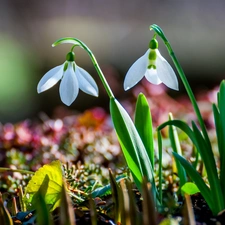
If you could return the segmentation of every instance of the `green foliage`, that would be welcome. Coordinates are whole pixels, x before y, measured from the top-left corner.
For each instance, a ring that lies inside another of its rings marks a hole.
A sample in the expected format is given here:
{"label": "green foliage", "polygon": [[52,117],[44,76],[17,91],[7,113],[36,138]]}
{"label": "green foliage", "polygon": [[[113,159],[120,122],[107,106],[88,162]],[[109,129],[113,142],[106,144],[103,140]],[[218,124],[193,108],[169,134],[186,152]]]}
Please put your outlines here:
{"label": "green foliage", "polygon": [[137,100],[135,114],[135,126],[145,147],[147,153],[149,158],[152,165],[153,168],[154,166],[154,145],[153,130],[152,119],[150,110],[148,102],[144,94],[140,93]]}
{"label": "green foliage", "polygon": [[200,191],[202,195],[213,212],[215,213],[215,209],[212,208],[214,207],[213,204],[214,204],[213,201],[214,201],[212,197],[210,188],[206,185],[205,181],[203,180],[201,176],[195,168],[184,158],[178,154],[174,152],[173,154],[175,158],[177,158],[182,165],[185,169],[188,174],[195,183]]}
{"label": "green foliage", "polygon": [[142,177],[146,177],[152,185],[153,195],[156,200],[156,191],[154,179],[154,172],[149,158],[147,152],[138,132],[133,123],[131,119],[125,110],[115,98],[110,98],[110,109],[111,115],[113,122],[122,150],[127,162],[128,166],[130,169],[134,178],[137,187],[141,190],[141,183]]}
{"label": "green foliage", "polygon": [[112,170],[109,170],[110,182],[112,193],[113,199],[115,206],[115,220],[117,224],[120,224],[122,219],[123,211],[123,203],[124,201],[121,188],[120,188],[115,179],[111,171]]}
{"label": "green foliage", "polygon": [[[218,146],[219,151],[220,155],[220,181],[221,189],[224,190],[225,190],[225,178],[224,180],[225,174],[225,148],[224,150],[225,142],[225,81],[223,80],[220,85],[220,90],[217,96],[218,97],[217,102],[217,107],[214,103],[213,105],[213,109],[215,124],[217,136]],[[225,193],[223,196],[224,204],[225,202]]]}
{"label": "green foliage", "polygon": [[[171,142],[171,146],[174,152],[175,152],[181,155],[182,154],[181,149],[180,143],[176,127],[174,126],[169,126],[169,137]],[[178,173],[178,175],[180,179],[180,186],[183,186],[187,180],[186,175],[186,173],[184,169],[181,165],[179,161],[175,158],[176,165]],[[173,120],[173,117],[171,113],[169,115],[169,120]]]}
{"label": "green foliage", "polygon": [[[97,197],[101,197],[111,194],[111,184],[107,184],[107,185],[102,186],[104,187],[100,187],[94,190],[91,194],[91,195],[93,198]],[[116,182],[119,182],[125,178],[126,178],[128,177],[124,174],[122,174],[120,175],[115,178]]]}
{"label": "green foliage", "polygon": [[[153,225],[157,225],[156,215],[157,213],[155,209],[155,203],[152,194],[151,190],[151,186],[150,183],[147,182],[146,179],[143,179],[142,187],[143,193],[143,225],[149,225],[149,224]],[[150,212],[152,213],[149,213]]]}
{"label": "green foliage", "polygon": [[60,161],[57,160],[47,165],[45,165],[35,172],[34,176],[32,177],[27,186],[25,191],[24,200],[27,206],[27,208],[34,208],[38,201],[38,196],[39,196],[38,192],[42,192],[44,197],[45,202],[47,205],[51,205],[51,211],[52,211],[57,207],[60,205],[60,194],[62,189],[63,181],[63,175]]}
{"label": "green foliage", "polygon": [[61,196],[60,213],[60,225],[75,225],[75,215],[71,199],[69,195],[68,194],[65,184],[63,184],[62,189]]}
{"label": "green foliage", "polygon": [[182,191],[189,195],[192,195],[197,193],[200,192],[200,191],[195,183],[190,182],[186,182],[181,188]]}
{"label": "green foliage", "polygon": [[45,197],[46,193],[45,193],[49,184],[49,180],[48,175],[46,175],[42,184],[39,190],[38,191],[35,195],[36,198],[34,202],[35,205],[34,206],[36,210],[37,224],[40,225],[52,225],[53,223],[51,216],[49,212],[49,208],[45,201]]}

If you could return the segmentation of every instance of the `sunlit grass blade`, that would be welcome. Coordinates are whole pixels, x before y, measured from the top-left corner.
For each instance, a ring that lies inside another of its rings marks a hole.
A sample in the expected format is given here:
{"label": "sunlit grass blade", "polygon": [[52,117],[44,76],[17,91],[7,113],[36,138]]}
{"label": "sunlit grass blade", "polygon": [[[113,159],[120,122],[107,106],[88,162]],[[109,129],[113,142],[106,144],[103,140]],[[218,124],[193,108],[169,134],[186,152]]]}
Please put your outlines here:
{"label": "sunlit grass blade", "polygon": [[134,198],[134,194],[132,190],[132,185],[129,180],[125,180],[127,181],[125,183],[123,179],[120,183],[121,188],[123,195],[124,202],[123,217],[122,224],[131,225],[137,225],[138,223],[136,207],[135,199]]}
{"label": "sunlit grass blade", "polygon": [[205,182],[200,175],[192,165],[184,158],[178,154],[174,152],[173,153],[174,157],[177,158],[182,165],[185,169],[187,173],[190,177],[195,183],[200,191],[202,195],[206,201],[210,208],[213,211],[214,215],[217,211],[215,209],[214,204],[214,200],[211,191],[207,185],[206,186]]}
{"label": "sunlit grass blade", "polygon": [[1,224],[8,225],[13,225],[13,220],[12,222],[11,216],[7,209],[5,208],[2,197],[2,195],[0,192],[0,220]]}
{"label": "sunlit grass blade", "polygon": [[222,191],[221,189],[217,171],[216,165],[213,153],[211,147],[211,145],[209,146],[203,137],[201,133],[193,121],[192,123],[193,127],[193,131],[195,135],[196,139],[196,146],[201,155],[203,161],[207,172],[207,176],[210,184],[211,192],[213,193],[211,193],[214,199],[217,204],[215,205],[215,209],[218,212],[222,211],[224,208],[224,204]]}
{"label": "sunlit grass blade", "polygon": [[153,132],[152,119],[150,110],[148,102],[144,94],[140,93],[137,100],[135,114],[135,126],[139,134],[147,152],[149,158],[151,162],[152,166],[154,166],[154,143]]}
{"label": "sunlit grass blade", "polygon": [[[214,104],[212,105],[213,109],[214,119],[215,123],[217,138],[218,147],[220,156],[220,181],[221,189],[224,190],[225,186],[225,178],[224,180],[225,172],[225,156],[224,151],[225,141],[224,134],[225,128],[224,130],[223,125],[221,115],[219,111],[218,110],[217,106]],[[225,196],[223,196],[224,201],[225,203]]]}
{"label": "sunlit grass blade", "polygon": [[[220,158],[223,154],[223,147],[225,143],[225,139],[223,137],[223,133],[222,124],[220,116],[220,113],[216,105],[214,103],[212,106],[214,118],[216,130],[217,139],[218,145],[218,149],[220,154]],[[221,162],[220,165],[220,170],[221,168],[222,164]],[[222,159],[221,157],[220,161]]]}
{"label": "sunlit grass blade", "polygon": [[200,155],[195,146],[193,146],[192,157],[195,158],[194,162],[192,162],[193,167],[196,169],[198,165],[199,161]]}
{"label": "sunlit grass blade", "polygon": [[151,186],[151,185],[144,177],[142,185],[143,200],[142,204],[143,208],[143,225],[157,225],[156,218],[156,213],[154,200],[152,195]]}
{"label": "sunlit grass blade", "polygon": [[162,140],[161,133],[159,130],[157,133],[158,140],[158,144],[159,160],[159,201],[161,205],[162,203]]}
{"label": "sunlit grass blade", "polygon": [[159,126],[158,126],[157,130],[161,130],[167,126],[169,125],[174,126],[175,126],[180,129],[184,132],[186,133],[193,143],[194,145],[196,141],[196,140],[193,132],[189,126],[184,122],[179,120],[172,120],[168,121],[164,123]]}
{"label": "sunlit grass blade", "polygon": [[[41,190],[36,193],[37,201],[36,199],[35,209],[36,207],[37,224],[40,225],[47,225],[45,224],[52,225],[53,223],[52,218],[49,211],[49,208],[45,201],[45,194],[43,189],[41,188],[39,188],[43,190]],[[43,187],[44,189],[44,186]]]}
{"label": "sunlit grass blade", "polygon": [[65,184],[62,187],[61,197],[60,210],[60,225],[76,225],[75,214],[75,210],[73,208],[71,199],[67,192]]}
{"label": "sunlit grass blade", "polygon": [[[171,142],[171,146],[174,152],[179,153],[177,154],[182,155],[180,143],[176,128],[175,126],[170,125],[169,128],[169,137]],[[182,186],[186,183],[187,179],[186,177],[186,173],[184,169],[181,165],[179,161],[175,158],[176,165],[177,169],[177,171],[180,181],[180,186]],[[169,120],[173,120],[173,117],[171,113],[169,115]]]}
{"label": "sunlit grass blade", "polygon": [[26,205],[23,200],[24,196],[23,189],[21,185],[20,185],[18,189],[19,202],[21,210],[21,211],[25,212],[26,210]]}
{"label": "sunlit grass blade", "polygon": [[117,183],[110,169],[109,170],[109,175],[111,188],[112,192],[112,196],[114,203],[115,220],[116,224],[120,224],[122,219],[122,212],[124,207],[123,205],[124,203],[122,191],[118,184]]}
{"label": "sunlit grass blade", "polygon": [[156,195],[156,192],[154,180],[154,172],[150,161],[143,143],[131,119],[125,110],[115,98],[110,98],[110,110],[114,126],[122,149],[128,165],[134,177],[137,186],[141,191],[141,185],[142,177],[145,176],[152,185],[154,195]]}
{"label": "sunlit grass blade", "polygon": [[[91,221],[91,225],[97,225],[97,215],[95,203],[93,199],[92,200],[91,195],[89,201],[90,209]],[[73,225],[72,223],[71,225]]]}

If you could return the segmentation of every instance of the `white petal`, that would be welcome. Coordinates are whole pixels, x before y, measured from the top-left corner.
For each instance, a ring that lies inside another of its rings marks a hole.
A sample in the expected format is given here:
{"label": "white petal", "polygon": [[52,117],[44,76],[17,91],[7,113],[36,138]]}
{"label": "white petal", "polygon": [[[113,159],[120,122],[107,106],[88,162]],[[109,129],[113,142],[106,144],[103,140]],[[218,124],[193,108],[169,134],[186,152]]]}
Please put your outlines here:
{"label": "white petal", "polygon": [[75,73],[77,77],[79,85],[79,87],[82,91],[86,93],[97,97],[98,95],[98,89],[97,85],[94,80],[89,73],[80,67],[76,65],[75,69]]}
{"label": "white petal", "polygon": [[60,90],[59,88],[60,94],[60,96],[63,103],[69,106],[69,105],[73,104],[72,103],[76,98],[78,94],[79,88],[77,79],[74,72],[72,63],[69,62],[68,64],[68,68],[67,69],[64,73],[62,80],[60,84]]}
{"label": "white petal", "polygon": [[170,65],[161,55],[157,49],[156,67],[158,76],[161,81],[167,86],[172,89],[176,90],[180,89],[178,87],[178,81],[176,75],[174,71]]}
{"label": "white petal", "polygon": [[62,78],[63,72],[63,68],[64,64],[56,67],[55,67],[46,73],[39,82],[37,88],[37,92],[40,93],[44,91],[45,91],[53,86]]}
{"label": "white petal", "polygon": [[127,73],[125,77],[124,84],[124,89],[127,90],[134,86],[135,85],[143,78],[147,68],[148,64],[148,55],[150,51],[151,50],[147,50],[147,52],[141,57],[136,61],[134,63],[130,68]]}
{"label": "white petal", "polygon": [[157,70],[152,68],[151,69],[147,69],[146,73],[145,74],[146,79],[153,84],[157,85],[163,82],[159,79],[157,72]]}

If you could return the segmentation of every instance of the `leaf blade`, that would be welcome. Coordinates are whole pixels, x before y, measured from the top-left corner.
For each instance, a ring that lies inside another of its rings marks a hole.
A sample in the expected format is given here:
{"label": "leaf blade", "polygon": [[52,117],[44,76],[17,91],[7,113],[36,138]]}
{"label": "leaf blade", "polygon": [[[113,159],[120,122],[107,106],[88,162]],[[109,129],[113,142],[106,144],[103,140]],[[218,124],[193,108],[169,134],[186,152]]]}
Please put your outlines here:
{"label": "leaf blade", "polygon": [[144,94],[140,93],[137,100],[135,112],[135,126],[138,132],[147,152],[149,158],[152,165],[153,167],[154,165],[154,147],[153,130],[151,113],[148,102]]}

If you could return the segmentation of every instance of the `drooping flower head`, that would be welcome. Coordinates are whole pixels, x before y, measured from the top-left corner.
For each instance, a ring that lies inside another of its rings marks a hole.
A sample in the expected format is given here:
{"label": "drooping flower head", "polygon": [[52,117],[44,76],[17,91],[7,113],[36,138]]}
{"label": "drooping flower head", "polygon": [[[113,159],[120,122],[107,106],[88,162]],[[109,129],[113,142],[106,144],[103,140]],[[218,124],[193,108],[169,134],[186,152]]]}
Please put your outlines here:
{"label": "drooping flower head", "polygon": [[130,68],[127,73],[125,77],[124,84],[124,89],[127,90],[134,86],[135,85],[145,76],[146,79],[150,82],[157,85],[161,83],[163,83],[170,88],[176,90],[178,90],[178,81],[176,76],[175,73],[170,65],[161,55],[158,49],[158,43],[154,36],[154,38],[150,41],[149,46],[149,48],[146,53],[142,56],[136,61],[134,63]]}
{"label": "drooping flower head", "polygon": [[63,64],[52,69],[45,74],[39,82],[37,88],[38,93],[40,93],[47,90],[53,86],[60,80],[61,80],[60,87],[59,86],[60,97],[63,103],[69,106],[76,98],[78,94],[79,90],[79,88],[84,92],[86,93],[97,97],[98,95],[98,89],[97,85],[94,80],[89,73],[77,65],[74,60],[75,56],[74,52],[69,52],[66,57],[66,61]]}

